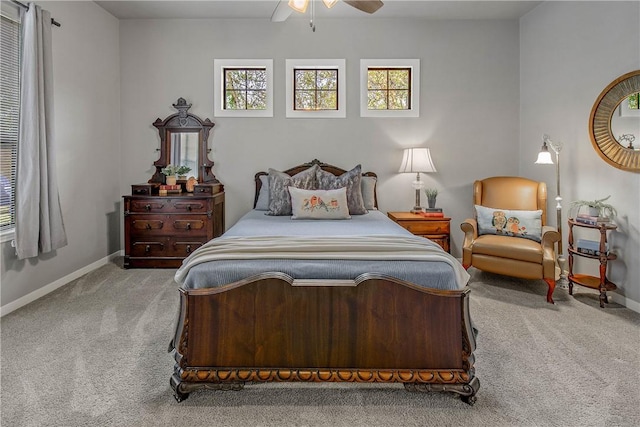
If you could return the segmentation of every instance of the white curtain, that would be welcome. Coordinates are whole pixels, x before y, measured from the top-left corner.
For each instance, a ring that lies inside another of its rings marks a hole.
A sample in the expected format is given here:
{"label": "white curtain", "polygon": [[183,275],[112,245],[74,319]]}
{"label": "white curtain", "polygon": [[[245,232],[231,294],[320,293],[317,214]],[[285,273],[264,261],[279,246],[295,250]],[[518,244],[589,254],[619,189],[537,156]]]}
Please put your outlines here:
{"label": "white curtain", "polygon": [[62,215],[57,184],[53,124],[53,85],[52,62],[51,17],[49,12],[30,2],[28,10],[22,12],[21,20],[23,48],[21,70],[21,98],[16,193],[16,251],[19,259],[34,257],[41,253],[47,253],[67,245],[67,240]]}

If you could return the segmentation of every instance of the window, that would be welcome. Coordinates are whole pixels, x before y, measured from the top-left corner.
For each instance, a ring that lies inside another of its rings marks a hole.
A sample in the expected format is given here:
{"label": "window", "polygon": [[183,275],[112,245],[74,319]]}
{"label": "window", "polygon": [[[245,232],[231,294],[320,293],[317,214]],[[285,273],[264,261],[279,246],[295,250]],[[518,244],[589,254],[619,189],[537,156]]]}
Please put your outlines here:
{"label": "window", "polygon": [[0,145],[0,235],[4,236],[12,233],[15,225],[15,190],[19,119],[20,95],[20,27],[18,22],[3,15],[0,18]]}
{"label": "window", "polygon": [[410,87],[411,79],[411,68],[377,68],[373,67],[368,69],[368,76],[367,80],[368,88],[368,110],[409,110],[411,107]]}
{"label": "window", "polygon": [[418,59],[388,60],[383,60],[361,59],[361,92],[360,96],[362,117],[419,117],[419,91],[420,71]]}
{"label": "window", "polygon": [[214,102],[215,115],[221,117],[273,117],[273,95],[272,60],[257,60],[215,59],[214,64],[215,97]]}
{"label": "window", "polygon": [[291,118],[346,118],[345,63],[345,59],[310,60],[286,59],[286,117]]}
{"label": "window", "polygon": [[338,69],[294,69],[294,110],[338,110]]}

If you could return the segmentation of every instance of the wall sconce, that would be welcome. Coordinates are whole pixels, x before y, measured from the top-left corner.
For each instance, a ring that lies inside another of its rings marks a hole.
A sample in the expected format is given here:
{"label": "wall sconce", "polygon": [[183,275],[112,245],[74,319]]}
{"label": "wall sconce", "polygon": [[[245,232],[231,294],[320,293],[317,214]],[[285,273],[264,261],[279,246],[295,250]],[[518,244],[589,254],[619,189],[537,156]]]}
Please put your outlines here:
{"label": "wall sconce", "polygon": [[416,213],[423,211],[420,200],[420,193],[424,184],[420,179],[420,173],[428,173],[437,172],[430,155],[430,150],[427,148],[408,148],[404,150],[402,162],[398,173],[416,173],[416,180],[411,184],[415,190],[415,205],[411,212]]}

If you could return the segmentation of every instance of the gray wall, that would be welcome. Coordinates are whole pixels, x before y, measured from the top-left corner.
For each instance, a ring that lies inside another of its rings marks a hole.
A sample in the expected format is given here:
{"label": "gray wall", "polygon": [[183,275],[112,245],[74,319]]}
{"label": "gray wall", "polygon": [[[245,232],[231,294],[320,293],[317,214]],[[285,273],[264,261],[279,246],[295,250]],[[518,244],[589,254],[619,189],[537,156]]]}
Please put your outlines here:
{"label": "gray wall", "polygon": [[[615,221],[619,228],[612,236],[609,243],[617,252],[619,259],[611,262],[609,278],[618,285],[620,294],[628,298],[619,300],[640,310],[640,264],[637,257],[640,252],[640,174],[616,169],[601,159],[591,144],[588,127],[589,116],[594,103],[600,93],[611,81],[628,72],[640,68],[640,2],[545,2],[521,19],[520,75],[521,119],[520,139],[521,151],[519,171],[522,175],[535,177],[548,182],[551,196],[555,197],[555,170],[553,166],[533,165],[545,132],[564,145],[561,155],[561,192],[564,200],[563,223],[568,216],[570,201],[581,199],[591,200],[611,195],[610,202],[617,208],[619,216]],[[576,258],[577,272],[598,275],[598,262]],[[597,240],[598,235],[581,233],[578,237]],[[564,241],[567,241],[567,227],[564,223]],[[555,209],[555,203],[549,202],[549,209]]]}
{"label": "gray wall", "polygon": [[53,53],[56,144],[61,205],[69,244],[55,253],[20,261],[15,258],[15,252],[8,242],[1,245],[1,271],[0,304],[3,306],[89,265],[120,249],[120,196],[119,133],[120,125],[118,20],[92,2],[42,2],[42,6],[51,12],[53,17],[62,24],[61,28],[53,27]]}
{"label": "gray wall", "polygon": [[[120,249],[121,195],[130,192],[130,184],[148,180],[159,140],[152,122],[175,112],[170,106],[180,95],[193,103],[192,112],[217,123],[210,139],[215,172],[227,189],[227,227],[251,208],[254,172],[270,167],[283,168],[315,158],[347,168],[359,163],[380,175],[380,207],[385,211],[406,209],[413,205],[412,177],[397,174],[402,146],[430,146],[438,172],[422,178],[440,189],[438,202],[452,218],[453,253],[460,256],[461,233],[456,225],[472,214],[471,187],[473,180],[492,175],[519,175],[547,181],[552,195],[556,183],[552,168],[533,165],[544,132],[564,143],[562,176],[565,204],[574,199],[600,197],[609,194],[620,213],[620,231],[611,240],[621,259],[612,263],[611,276],[632,305],[640,301],[639,243],[640,175],[614,169],[599,158],[589,143],[587,124],[589,112],[599,92],[614,78],[639,66],[638,2],[545,2],[518,21],[320,20],[315,35],[304,20],[291,20],[281,24],[255,20],[137,20],[120,22],[91,2],[45,2],[45,6],[64,26],[54,29],[54,53],[58,173],[69,246],[52,255],[17,262],[8,244],[2,244],[0,302],[2,306],[91,264]],[[360,119],[357,103],[359,58],[421,58],[422,78],[420,119]],[[284,62],[286,58],[347,58],[347,119],[285,119],[284,114]],[[213,118],[213,58],[275,58],[275,117],[266,119]]]}
{"label": "gray wall", "polygon": [[[282,24],[264,20],[125,20],[120,23],[122,143],[122,193],[130,191],[129,184],[143,182],[151,177],[151,167],[158,155],[159,137],[151,122],[175,112],[171,105],[181,96],[193,104],[191,112],[216,123],[210,139],[215,175],[225,184],[227,228],[253,207],[253,174],[271,167],[282,169],[317,158],[348,169],[361,162],[364,170],[376,171],[379,176],[379,200],[382,211],[407,210],[414,205],[413,176],[397,174],[404,146],[429,146],[438,174],[422,175],[427,184],[439,188],[438,204],[452,219],[453,253],[459,256],[462,237],[458,224],[472,213],[471,189],[473,180],[496,174],[518,174],[519,46],[517,21],[441,21],[368,19],[346,20],[319,19],[316,33],[311,32],[305,20],[291,19]],[[284,68],[286,58],[346,58],[347,119],[285,119]],[[360,118],[359,113],[359,62],[360,58],[419,58],[421,62],[421,102],[419,119]],[[274,58],[275,105],[273,118],[213,118],[213,58]]]}

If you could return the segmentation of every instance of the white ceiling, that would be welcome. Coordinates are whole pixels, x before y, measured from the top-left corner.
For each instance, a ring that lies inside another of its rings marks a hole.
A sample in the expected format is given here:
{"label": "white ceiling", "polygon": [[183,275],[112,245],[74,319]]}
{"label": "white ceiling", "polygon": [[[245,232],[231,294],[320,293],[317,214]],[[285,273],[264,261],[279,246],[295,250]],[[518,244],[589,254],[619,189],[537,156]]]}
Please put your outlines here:
{"label": "white ceiling", "polygon": [[[385,5],[373,15],[369,15],[341,2],[329,10],[321,3],[317,4],[315,16],[329,18],[411,18],[434,19],[517,19],[542,2],[521,0],[511,1],[467,1],[455,0],[443,1],[421,0],[383,0]],[[119,19],[222,18],[228,19],[239,18],[270,19],[279,2],[278,0],[216,0],[176,1],[139,0],[135,1],[95,1],[103,8]],[[293,12],[289,18],[302,18],[309,15],[308,9],[305,15]]]}

